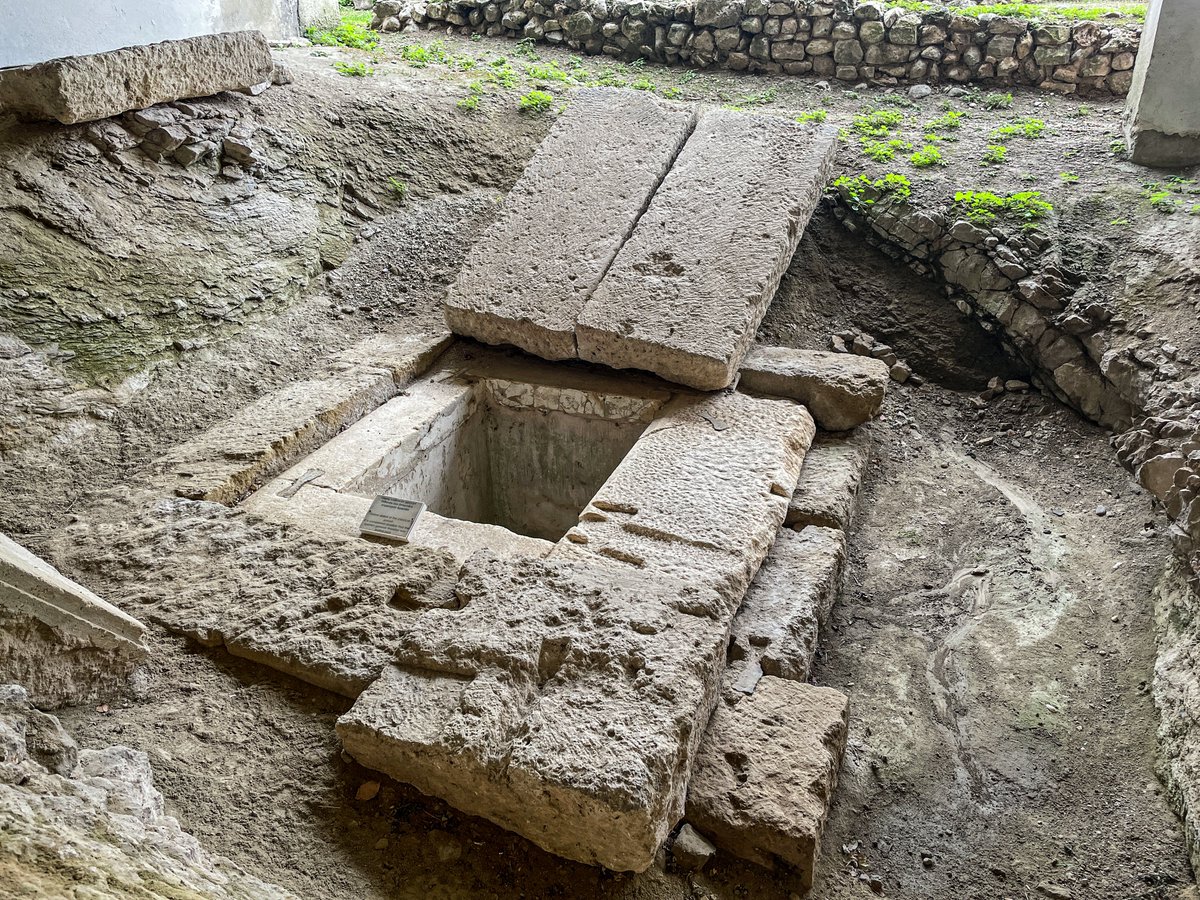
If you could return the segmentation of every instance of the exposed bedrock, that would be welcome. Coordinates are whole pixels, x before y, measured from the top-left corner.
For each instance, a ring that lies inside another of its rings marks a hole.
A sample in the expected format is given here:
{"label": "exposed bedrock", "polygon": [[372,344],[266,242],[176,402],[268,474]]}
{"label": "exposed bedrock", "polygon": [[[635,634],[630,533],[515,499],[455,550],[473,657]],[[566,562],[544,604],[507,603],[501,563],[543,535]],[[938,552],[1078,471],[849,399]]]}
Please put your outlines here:
{"label": "exposed bedrock", "polygon": [[55,897],[134,897],[152,900],[198,896],[215,900],[297,900],[292,893],[251,876],[230,861],[210,854],[164,810],[163,796],[155,787],[147,754],[122,746],[82,750],[54,717],[37,711],[22,686],[0,684],[0,815],[5,823],[0,833],[0,883],[8,896]]}

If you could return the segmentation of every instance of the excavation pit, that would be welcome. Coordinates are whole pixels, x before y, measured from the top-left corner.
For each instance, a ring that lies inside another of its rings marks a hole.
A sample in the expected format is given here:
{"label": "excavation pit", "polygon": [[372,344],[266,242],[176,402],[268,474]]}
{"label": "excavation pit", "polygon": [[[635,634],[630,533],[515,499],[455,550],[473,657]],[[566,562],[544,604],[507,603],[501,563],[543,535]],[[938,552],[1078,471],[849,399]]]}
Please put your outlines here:
{"label": "excavation pit", "polygon": [[585,368],[553,367],[506,353],[455,350],[433,371],[345,431],[246,501],[247,508],[314,528],[354,534],[373,498],[382,495],[423,502],[428,507],[410,538],[413,543],[443,546],[464,557],[477,548],[502,546],[540,556],[577,523],[581,512],[645,431],[672,393],[639,379],[593,373]]}

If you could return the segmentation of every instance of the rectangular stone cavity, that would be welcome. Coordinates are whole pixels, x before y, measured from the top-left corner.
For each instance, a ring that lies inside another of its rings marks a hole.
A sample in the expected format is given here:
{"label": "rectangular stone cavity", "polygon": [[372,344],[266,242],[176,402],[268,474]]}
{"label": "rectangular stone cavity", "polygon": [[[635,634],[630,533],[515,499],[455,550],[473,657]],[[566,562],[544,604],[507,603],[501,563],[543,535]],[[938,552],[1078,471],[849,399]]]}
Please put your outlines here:
{"label": "rectangular stone cavity", "polygon": [[831,172],[834,144],[832,130],[816,130],[779,118],[716,109],[703,112],[696,128],[635,229],[584,308],[575,330],[579,357],[615,367],[647,370],[676,382],[707,391],[730,385],[785,271]]}
{"label": "rectangular stone cavity", "polygon": [[[560,385],[548,382],[546,369],[536,362],[524,374],[516,367],[489,369],[485,363],[473,371],[441,369],[415,384],[296,465],[247,504],[250,508],[293,518],[291,511],[308,508],[321,517],[337,517],[344,530],[349,523],[342,501],[334,508],[321,492],[369,499],[381,494],[424,502],[433,516],[496,527],[540,541],[556,540],[577,521],[580,511],[645,430],[669,394],[612,379],[575,377]],[[422,543],[429,530],[423,518],[411,539]]]}
{"label": "rectangular stone cavity", "polygon": [[546,560],[504,559],[481,553],[466,563],[456,590],[459,608],[426,611],[407,629],[392,670],[366,692],[338,726],[347,749],[362,762],[522,834],[555,854],[617,870],[644,870],[681,814],[695,747],[719,695],[731,622],[744,592],[781,525],[815,426],[797,403],[731,394],[698,396],[687,393],[666,404]]}
{"label": "rectangular stone cavity", "polygon": [[258,30],[207,35],[127,48],[103,53],[59,59],[27,67],[0,71],[0,111],[35,120],[56,120],[64,124],[93,121],[171,101],[208,96],[224,91],[248,88],[269,81],[274,67],[267,41]]}
{"label": "rectangular stone cavity", "polygon": [[578,91],[506,198],[500,220],[470,251],[445,303],[446,322],[453,331],[492,344],[511,344],[548,360],[576,357],[574,329],[577,318],[675,158],[694,124],[694,112],[657,101],[643,92],[599,88]]}

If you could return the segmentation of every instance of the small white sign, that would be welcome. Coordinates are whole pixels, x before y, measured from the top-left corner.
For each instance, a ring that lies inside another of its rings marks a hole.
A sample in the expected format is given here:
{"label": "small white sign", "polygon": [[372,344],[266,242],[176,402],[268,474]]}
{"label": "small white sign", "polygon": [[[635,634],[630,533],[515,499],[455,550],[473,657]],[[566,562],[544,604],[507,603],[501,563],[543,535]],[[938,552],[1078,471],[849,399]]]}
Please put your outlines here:
{"label": "small white sign", "polygon": [[420,516],[426,509],[426,503],[387,496],[379,496],[373,502],[359,527],[362,534],[407,542],[414,527]]}

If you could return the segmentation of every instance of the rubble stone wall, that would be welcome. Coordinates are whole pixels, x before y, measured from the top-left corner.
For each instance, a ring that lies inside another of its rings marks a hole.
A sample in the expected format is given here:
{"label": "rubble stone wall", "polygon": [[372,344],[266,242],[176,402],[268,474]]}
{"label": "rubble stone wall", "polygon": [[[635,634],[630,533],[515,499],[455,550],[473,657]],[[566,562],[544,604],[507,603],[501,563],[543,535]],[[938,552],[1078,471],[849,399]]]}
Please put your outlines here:
{"label": "rubble stone wall", "polygon": [[887,85],[977,82],[998,85],[1023,85],[1083,96],[1127,94],[1141,34],[1140,26],[1090,22],[1046,23],[999,15],[965,16],[944,8],[917,13],[875,2],[826,4],[804,0],[683,0],[673,3],[638,0],[437,0],[378,0],[372,27],[387,32],[410,27],[531,39],[621,59],[645,58],[664,63],[723,68],[754,73],[806,75]]}

